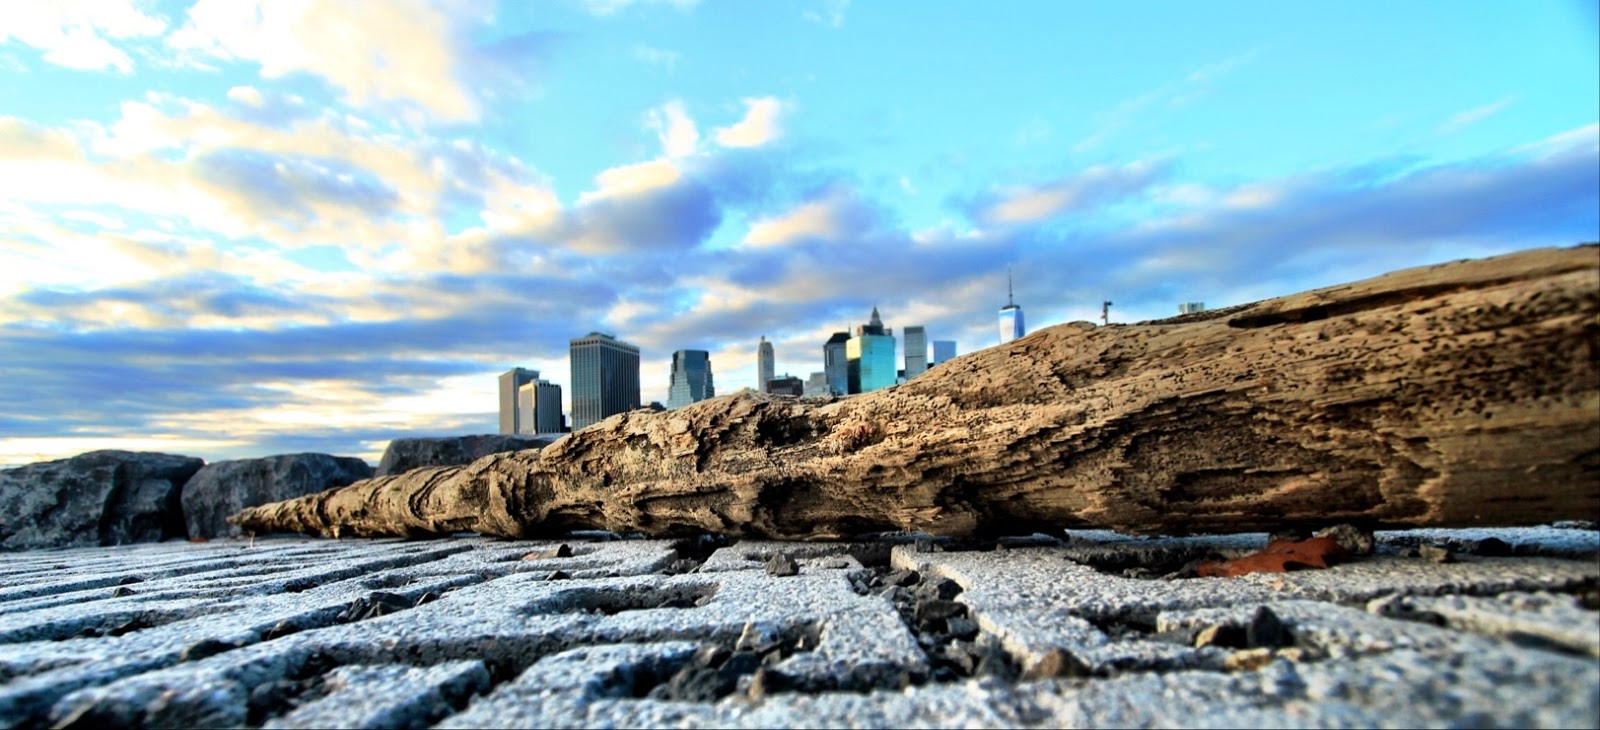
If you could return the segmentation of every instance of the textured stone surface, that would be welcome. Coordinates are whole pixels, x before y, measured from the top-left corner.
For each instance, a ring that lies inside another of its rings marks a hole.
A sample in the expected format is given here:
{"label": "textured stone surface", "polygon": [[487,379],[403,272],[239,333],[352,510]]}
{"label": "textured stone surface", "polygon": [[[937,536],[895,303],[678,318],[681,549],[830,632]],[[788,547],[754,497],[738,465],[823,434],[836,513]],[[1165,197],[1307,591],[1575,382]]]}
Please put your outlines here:
{"label": "textured stone surface", "polygon": [[318,453],[302,453],[210,463],[204,466],[184,485],[182,493],[183,515],[189,537],[198,538],[238,535],[240,530],[226,522],[226,518],[244,508],[293,498],[349,484],[372,476],[374,471],[364,460],[352,457],[341,457]]}
{"label": "textured stone surface", "polygon": [[464,465],[490,454],[529,449],[539,449],[558,439],[560,435],[526,436],[522,435],[488,434],[449,437],[393,439],[388,445],[373,476],[383,477],[402,474],[420,467]]}
{"label": "textured stone surface", "polygon": [[721,397],[671,411],[621,413],[536,451],[490,455],[465,466],[422,469],[304,498],[245,510],[238,519],[250,528],[332,535],[410,535],[468,530],[519,538],[590,528],[668,536],[696,532],[787,539],[845,539],[864,532],[916,530],[945,535],[1003,534],[1080,527],[1168,533],[1317,528],[1348,521],[1364,528],[1498,526],[1593,518],[1600,510],[1600,413],[1599,246],[1589,245],[1444,264],[1169,321],[1123,326],[1058,325],[957,359],[903,385],[844,399],[797,400],[756,395]]}
{"label": "textured stone surface", "polygon": [[[618,539],[604,534],[573,534],[556,541],[502,541],[467,535],[427,542],[273,538],[21,552],[0,565],[0,727],[205,726],[320,727],[1060,727],[1093,726],[1307,727],[1594,727],[1600,724],[1600,673],[1589,637],[1600,630],[1589,594],[1600,580],[1593,529],[1567,528],[1476,530],[1471,538],[1521,546],[1521,555],[1485,556],[1463,552],[1461,562],[1441,565],[1402,553],[1414,543],[1450,539],[1449,532],[1380,532],[1374,554],[1323,570],[1232,578],[1133,578],[1196,554],[1242,555],[1265,545],[1266,534],[1142,539],[1100,532],[1010,541],[1011,548],[901,537],[843,544]],[[934,655],[949,652],[952,638],[918,620],[935,601],[956,607],[977,626],[969,644],[999,652],[991,669],[951,674]],[[695,700],[682,693],[708,690],[700,666],[716,666],[729,683]],[[777,553],[791,556],[797,575],[769,577],[764,566]],[[1259,625],[1265,612],[1277,623],[1272,637]]]}
{"label": "textured stone surface", "polygon": [[0,548],[9,550],[67,546],[108,545],[161,540],[185,535],[180,500],[182,485],[204,464],[197,458],[156,453],[105,450],[87,453],[67,459],[32,464],[0,471]]}

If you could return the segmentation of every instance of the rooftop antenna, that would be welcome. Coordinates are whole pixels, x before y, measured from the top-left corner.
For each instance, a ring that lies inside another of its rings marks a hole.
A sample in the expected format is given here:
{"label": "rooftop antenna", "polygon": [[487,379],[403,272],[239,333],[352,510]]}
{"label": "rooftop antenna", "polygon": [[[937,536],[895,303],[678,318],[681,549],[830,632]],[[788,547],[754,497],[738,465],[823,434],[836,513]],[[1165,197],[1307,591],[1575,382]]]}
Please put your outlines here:
{"label": "rooftop antenna", "polygon": [[1013,295],[1012,266],[1008,264],[1008,306],[1014,306]]}
{"label": "rooftop antenna", "polygon": [[1103,325],[1109,325],[1109,309],[1113,304],[1113,302],[1109,300],[1104,300],[1102,307],[1102,317]]}

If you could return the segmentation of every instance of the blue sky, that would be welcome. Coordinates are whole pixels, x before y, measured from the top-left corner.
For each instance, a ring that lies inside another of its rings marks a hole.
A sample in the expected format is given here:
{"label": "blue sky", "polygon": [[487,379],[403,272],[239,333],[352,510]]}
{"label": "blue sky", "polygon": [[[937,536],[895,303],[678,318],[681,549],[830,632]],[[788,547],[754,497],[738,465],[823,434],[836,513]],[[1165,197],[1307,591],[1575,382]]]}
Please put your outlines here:
{"label": "blue sky", "polygon": [[753,384],[757,338],[775,342],[778,370],[803,377],[821,367],[821,343],[877,306],[889,328],[920,324],[964,353],[994,345],[1009,264],[1031,328],[1097,316],[1108,298],[1114,323],[1169,317],[1182,300],[1222,307],[1428,263],[1600,239],[1600,31],[1593,2],[944,2],[563,0],[430,2],[13,0],[0,27],[0,466],[103,448],[159,450],[216,460],[309,450],[376,458],[391,437],[494,432],[495,375],[516,365],[568,384],[567,340],[599,329],[640,345],[643,399],[665,401],[672,350],[709,349],[720,393]]}

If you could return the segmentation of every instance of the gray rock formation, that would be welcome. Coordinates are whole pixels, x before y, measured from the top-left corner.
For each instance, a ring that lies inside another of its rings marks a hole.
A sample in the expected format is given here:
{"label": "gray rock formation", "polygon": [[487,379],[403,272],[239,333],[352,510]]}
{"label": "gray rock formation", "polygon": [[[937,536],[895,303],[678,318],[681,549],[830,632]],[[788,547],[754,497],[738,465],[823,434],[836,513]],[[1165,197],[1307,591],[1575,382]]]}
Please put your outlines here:
{"label": "gray rock formation", "polygon": [[54,547],[107,545],[161,540],[185,535],[179,496],[184,484],[205,463],[199,458],[158,453],[105,450],[91,452],[67,459],[31,464],[0,472],[0,549],[15,550]]}
{"label": "gray rock formation", "polygon": [[378,477],[398,475],[419,467],[464,465],[489,454],[541,448],[560,438],[560,433],[536,436],[491,434],[434,438],[404,438],[391,441],[383,456],[375,473]]}
{"label": "gray rock formation", "polygon": [[202,468],[183,486],[182,499],[183,520],[191,538],[212,538],[238,535],[242,531],[226,522],[228,516],[244,508],[297,497],[347,485],[373,475],[372,468],[362,459],[317,453],[303,453],[211,463]]}

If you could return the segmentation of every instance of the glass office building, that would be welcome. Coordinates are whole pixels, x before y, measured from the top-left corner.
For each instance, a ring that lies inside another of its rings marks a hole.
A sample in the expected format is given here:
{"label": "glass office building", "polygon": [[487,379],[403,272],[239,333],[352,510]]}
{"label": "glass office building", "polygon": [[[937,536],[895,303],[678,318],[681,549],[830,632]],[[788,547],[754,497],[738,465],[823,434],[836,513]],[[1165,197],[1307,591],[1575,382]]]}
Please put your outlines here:
{"label": "glass office building", "polygon": [[904,361],[904,375],[907,380],[914,378],[926,371],[929,365],[928,354],[928,344],[925,327],[921,326],[906,326],[903,331],[905,344]]}
{"label": "glass office building", "polygon": [[572,401],[571,405],[572,429],[576,431],[598,422],[609,416],[640,408],[639,348],[603,333],[592,332],[587,336],[570,340],[570,351]]}
{"label": "glass office building", "polygon": [[956,342],[948,340],[932,341],[933,357],[933,363],[937,364],[946,362],[956,357]]}
{"label": "glass office building", "polygon": [[531,428],[532,424],[522,424],[522,411],[519,407],[519,392],[522,386],[539,380],[539,371],[516,367],[499,376],[499,434],[514,434],[525,433],[525,428]]}
{"label": "glass office building", "polygon": [[846,355],[849,393],[864,393],[894,385],[898,376],[895,341],[892,330],[883,326],[878,310],[874,306],[869,323],[858,327],[855,337],[850,338],[846,344]]}
{"label": "glass office building", "polygon": [[999,310],[998,324],[999,328],[1000,343],[1003,344],[1025,336],[1025,327],[1023,311],[1019,305],[1009,304]]}
{"label": "glass office building", "polygon": [[836,395],[843,395],[851,392],[849,388],[849,374],[846,347],[850,337],[848,332],[835,332],[824,346],[824,370],[827,387]]}
{"label": "glass office building", "polygon": [[666,407],[670,409],[680,408],[694,402],[714,397],[713,377],[708,352],[703,350],[679,350],[674,353],[671,368],[668,399]]}
{"label": "glass office building", "polygon": [[564,421],[562,415],[562,391],[560,386],[539,378],[531,383],[524,384],[519,390],[519,406],[521,414],[519,418],[519,433],[528,434],[544,434],[561,433],[564,429]]}
{"label": "glass office building", "polygon": [[895,384],[898,376],[895,354],[895,341],[892,335],[859,335],[850,339],[847,344],[848,376],[848,393],[866,393]]}
{"label": "glass office building", "polygon": [[1023,312],[1020,306],[1014,303],[1010,268],[1008,268],[1008,304],[1000,309],[998,320],[1000,345],[1025,336],[1026,331]]}

